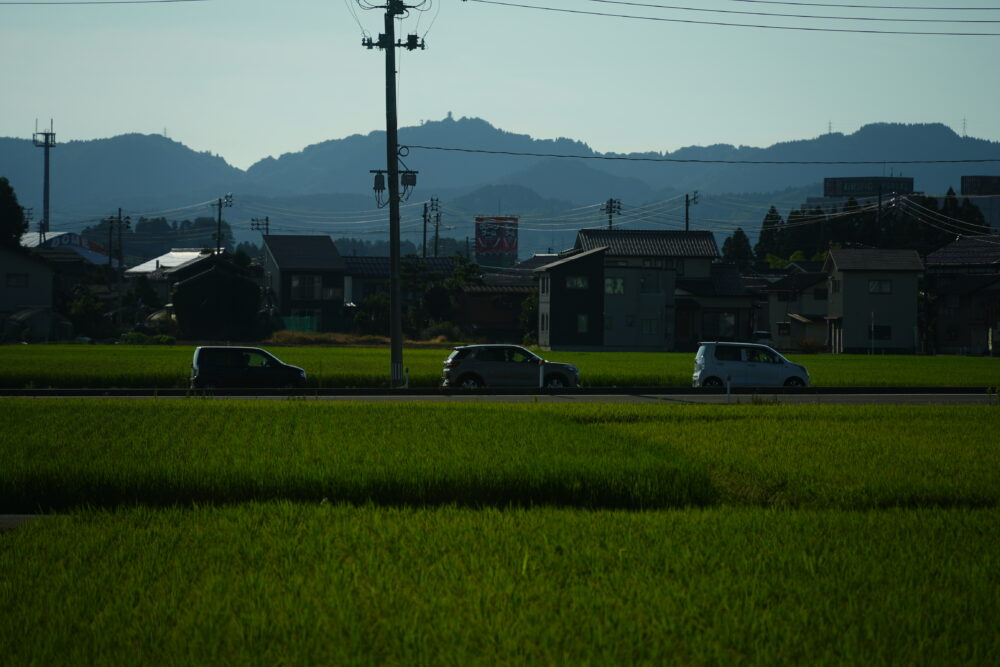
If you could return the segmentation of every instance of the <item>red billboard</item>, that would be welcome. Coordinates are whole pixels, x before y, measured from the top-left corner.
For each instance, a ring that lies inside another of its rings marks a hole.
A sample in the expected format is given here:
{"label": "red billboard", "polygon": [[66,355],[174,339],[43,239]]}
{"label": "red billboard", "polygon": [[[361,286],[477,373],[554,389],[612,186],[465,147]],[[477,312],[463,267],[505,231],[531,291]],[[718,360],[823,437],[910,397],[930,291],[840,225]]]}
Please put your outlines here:
{"label": "red billboard", "polygon": [[518,217],[514,216],[500,217],[480,217],[475,218],[476,258],[478,264],[489,266],[512,266],[517,263],[518,247]]}

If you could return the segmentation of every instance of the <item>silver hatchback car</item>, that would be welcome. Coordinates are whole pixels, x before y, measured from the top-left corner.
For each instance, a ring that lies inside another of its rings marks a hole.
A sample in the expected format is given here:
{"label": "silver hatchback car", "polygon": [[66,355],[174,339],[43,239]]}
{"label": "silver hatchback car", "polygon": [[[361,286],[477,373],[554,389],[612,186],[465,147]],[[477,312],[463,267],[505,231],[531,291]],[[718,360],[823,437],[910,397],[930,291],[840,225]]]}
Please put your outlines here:
{"label": "silver hatchback car", "polygon": [[702,342],[695,356],[692,383],[694,387],[719,388],[728,385],[732,387],[804,387],[810,385],[810,377],[806,368],[791,361],[769,346],[749,343],[717,342]]}
{"label": "silver hatchback car", "polygon": [[443,387],[477,388],[482,386],[499,387],[540,387],[555,388],[579,386],[579,369],[573,365],[546,361],[532,352],[520,346],[499,344],[461,346],[454,348],[443,364]]}

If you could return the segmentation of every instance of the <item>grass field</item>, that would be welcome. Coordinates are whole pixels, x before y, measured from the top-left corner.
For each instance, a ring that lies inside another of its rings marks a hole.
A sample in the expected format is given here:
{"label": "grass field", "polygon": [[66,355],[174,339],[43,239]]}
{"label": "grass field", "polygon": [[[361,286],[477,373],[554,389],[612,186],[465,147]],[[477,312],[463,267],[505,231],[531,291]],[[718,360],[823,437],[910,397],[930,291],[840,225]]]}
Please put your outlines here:
{"label": "grass field", "polygon": [[642,509],[722,504],[840,509],[943,506],[994,507],[1000,499],[1000,452],[996,438],[997,408],[985,407],[686,406],[330,403],[311,401],[5,399],[6,424],[0,435],[5,466],[0,476],[0,512],[14,513],[84,506],[114,507],[121,504],[225,503],[282,499],[402,505],[529,506],[544,505]]}
{"label": "grass field", "polygon": [[60,511],[0,537],[0,651],[4,664],[445,664],[995,664],[1000,644],[994,625],[1000,611],[1000,459],[994,407],[389,404],[193,399],[0,399],[0,512]]}
{"label": "grass field", "polygon": [[279,502],[220,508],[86,512],[36,521],[0,538],[0,641],[6,665],[154,665],[399,664],[432,665],[559,664],[723,664],[993,665],[1000,650],[997,529],[998,510],[893,510],[873,512],[744,509],[649,512],[356,507]]}
{"label": "grass field", "polygon": [[[118,387],[181,388],[188,386],[193,346],[11,345],[0,346],[0,388],[84,387],[103,388]],[[813,385],[827,387],[860,386],[960,386],[993,387],[1000,385],[1000,358],[885,355],[796,355],[791,359],[808,367]],[[581,382],[586,386],[688,387],[691,383],[694,353],[566,352],[540,352],[549,360],[573,363],[581,369]],[[310,387],[388,387],[390,355],[387,347],[273,347],[269,350],[286,362],[307,370]],[[403,352],[411,386],[432,387],[440,385],[442,364],[449,349],[411,348]]]}

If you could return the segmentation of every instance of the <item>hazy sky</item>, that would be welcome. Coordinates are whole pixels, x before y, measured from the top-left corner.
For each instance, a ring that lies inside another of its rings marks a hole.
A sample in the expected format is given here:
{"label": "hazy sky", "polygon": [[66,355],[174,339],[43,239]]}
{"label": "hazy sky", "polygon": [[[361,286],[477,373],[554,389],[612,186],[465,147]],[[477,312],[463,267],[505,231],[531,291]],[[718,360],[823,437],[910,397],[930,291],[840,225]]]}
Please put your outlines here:
{"label": "hazy sky", "polygon": [[[427,50],[401,53],[398,84],[400,126],[447,116],[480,116],[502,129],[542,138],[571,137],[602,151],[675,150],[683,146],[719,143],[765,146],[784,140],[812,138],[831,129],[849,134],[870,122],[940,122],[976,137],[1000,141],[1000,36],[940,36],[827,32],[705,25],[685,21],[857,30],[1000,33],[1000,11],[943,10],[948,6],[1000,8],[1000,1],[870,0],[767,2],[740,0],[679,0],[668,10],[666,1],[511,0],[522,5],[666,19],[658,21],[547,11],[475,1],[435,0],[396,25],[398,35],[415,32],[426,38]],[[354,0],[210,0],[142,4],[0,3],[0,84],[0,136],[30,138],[35,126],[53,119],[58,142],[106,137],[129,132],[162,133],[197,150],[219,154],[238,168],[325,140],[384,129],[384,54],[361,46],[363,30],[375,38],[383,31],[383,9],[363,11]],[[746,12],[897,19],[893,21],[832,20],[684,10],[679,7]],[[994,21],[998,23],[903,22],[899,19]],[[940,9],[900,10],[897,5]]]}

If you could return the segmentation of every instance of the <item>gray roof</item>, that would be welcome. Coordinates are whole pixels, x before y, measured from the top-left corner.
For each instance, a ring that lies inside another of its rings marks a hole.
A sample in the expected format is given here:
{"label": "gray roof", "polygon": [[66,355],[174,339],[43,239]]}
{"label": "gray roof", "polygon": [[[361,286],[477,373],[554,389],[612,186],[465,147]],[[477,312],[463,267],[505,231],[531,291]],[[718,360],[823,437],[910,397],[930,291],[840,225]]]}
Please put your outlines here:
{"label": "gray roof", "polygon": [[829,276],[825,273],[797,273],[785,277],[770,284],[762,289],[767,292],[778,291],[786,292],[788,291],[797,292],[810,288],[819,283],[825,281]]}
{"label": "gray roof", "polygon": [[344,262],[332,240],[328,235],[267,235],[263,237],[265,246],[270,252],[281,271],[294,270],[331,270],[342,271],[344,267]]}
{"label": "gray roof", "polygon": [[854,249],[836,248],[830,250],[828,257],[824,265],[824,271],[829,272],[832,266],[841,271],[922,271],[924,267],[919,255],[916,250],[890,249]]}
{"label": "gray roof", "polygon": [[564,253],[559,254],[562,258],[534,269],[535,273],[549,270],[577,260],[607,251],[608,247],[596,247],[582,252]]}
{"label": "gray roof", "polygon": [[608,257],[638,257],[719,258],[719,253],[713,233],[708,231],[653,230],[622,230],[582,229],[578,233],[575,247],[586,250],[602,247],[608,247]]}
{"label": "gray roof", "polygon": [[1000,270],[1000,235],[988,235],[984,236],[972,236],[960,237],[953,242],[927,255],[926,260],[927,266],[996,266]]}

